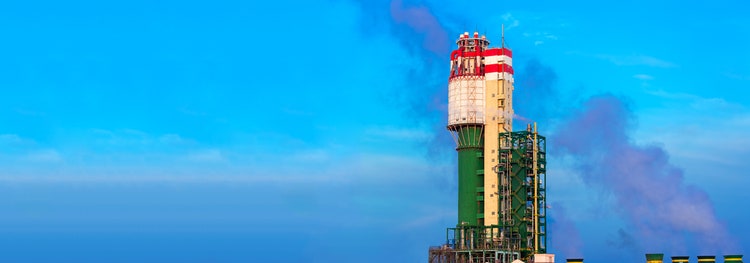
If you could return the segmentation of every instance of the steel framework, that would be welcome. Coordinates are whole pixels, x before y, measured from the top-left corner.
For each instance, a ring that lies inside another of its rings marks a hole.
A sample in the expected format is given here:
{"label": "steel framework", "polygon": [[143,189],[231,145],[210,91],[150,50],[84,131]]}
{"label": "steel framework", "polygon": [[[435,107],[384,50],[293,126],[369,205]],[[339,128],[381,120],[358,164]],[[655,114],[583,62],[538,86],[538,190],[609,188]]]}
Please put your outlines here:
{"label": "steel framework", "polygon": [[523,259],[527,259],[533,254],[541,254],[546,253],[546,234],[547,230],[546,215],[546,137],[538,135],[535,126],[533,132],[529,125],[527,131],[500,133],[500,143],[499,164],[495,167],[500,183],[500,209],[501,217],[500,224],[503,230],[502,234],[504,238],[503,249],[507,251],[520,252]]}

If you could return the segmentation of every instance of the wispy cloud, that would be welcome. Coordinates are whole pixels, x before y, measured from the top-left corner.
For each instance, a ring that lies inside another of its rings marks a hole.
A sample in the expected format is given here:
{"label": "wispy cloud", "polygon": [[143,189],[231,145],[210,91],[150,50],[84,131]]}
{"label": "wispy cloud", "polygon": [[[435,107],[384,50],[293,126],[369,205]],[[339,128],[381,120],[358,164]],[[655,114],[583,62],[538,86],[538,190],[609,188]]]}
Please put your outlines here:
{"label": "wispy cloud", "polygon": [[14,110],[16,111],[15,112],[21,115],[33,117],[41,117],[46,115],[46,113],[44,112],[31,110],[27,109],[19,108]]}
{"label": "wispy cloud", "polygon": [[23,159],[33,162],[50,163],[55,163],[63,161],[63,158],[58,151],[50,149],[34,151],[27,154]]}
{"label": "wispy cloud", "polygon": [[158,140],[160,142],[166,144],[181,144],[192,141],[188,139],[184,138],[178,134],[165,134],[161,136],[160,136]]}
{"label": "wispy cloud", "polygon": [[226,158],[222,151],[218,149],[207,149],[205,150],[195,151],[190,153],[186,156],[187,160],[191,161],[200,162],[208,162],[213,163],[226,161]]}
{"label": "wispy cloud", "polygon": [[576,52],[568,52],[568,54],[577,55],[594,58],[607,61],[615,65],[620,66],[645,66],[661,68],[670,68],[679,67],[676,64],[665,60],[650,56],[641,54],[622,55],[604,54],[594,54],[583,52],[574,51]]}
{"label": "wispy cloud", "polygon": [[741,110],[745,108],[743,105],[730,102],[723,98],[713,97],[704,97],[692,94],[679,92],[670,92],[663,90],[649,90],[645,93],[661,98],[679,101],[686,103],[695,109],[702,110],[711,110],[715,112],[719,110]]}
{"label": "wispy cloud", "polygon": [[154,134],[135,129],[122,129],[112,130],[95,128],[90,130],[90,141],[100,146],[136,147],[141,146],[165,146],[163,147],[190,144],[196,144],[195,140],[181,136],[182,135],[174,133],[158,134]]}
{"label": "wispy cloud", "polygon": [[504,13],[501,17],[505,24],[505,29],[508,30],[519,26],[520,25],[520,21],[513,16],[510,12]]}
{"label": "wispy cloud", "polygon": [[27,140],[23,139],[19,136],[20,135],[15,134],[0,134],[0,144],[11,145],[20,144]]}
{"label": "wispy cloud", "polygon": [[636,66],[640,65],[653,67],[668,68],[677,67],[674,63],[653,57],[645,55],[634,55],[620,56],[600,54],[595,57],[606,60],[616,65],[621,66]]}
{"label": "wispy cloud", "polygon": [[324,149],[317,149],[313,150],[301,151],[295,153],[290,156],[291,161],[297,163],[311,163],[309,162],[319,163],[323,162],[330,161],[332,157],[328,150]]}
{"label": "wispy cloud", "polygon": [[555,35],[546,31],[541,31],[539,32],[525,32],[521,35],[528,38],[534,39],[534,45],[540,45],[545,43],[545,41],[556,40],[559,38]]}
{"label": "wispy cloud", "polygon": [[654,78],[653,76],[645,74],[637,74],[632,77],[634,78],[645,81],[648,80],[653,80]]}
{"label": "wispy cloud", "polygon": [[432,136],[432,134],[424,130],[419,129],[415,128],[401,128],[389,126],[383,127],[373,127],[366,130],[365,133],[370,136],[393,140],[418,141],[422,141],[429,140]]}
{"label": "wispy cloud", "polygon": [[189,108],[183,107],[179,108],[178,107],[178,111],[186,115],[198,117],[203,117],[208,116],[208,113],[201,111]]}
{"label": "wispy cloud", "polygon": [[690,166],[689,173],[701,167],[697,163],[707,164],[711,163],[722,166],[730,166],[734,167],[746,165],[747,151],[750,146],[750,141],[746,139],[746,131],[750,129],[750,111],[746,106],[718,97],[704,97],[693,94],[660,90],[650,90],[645,92],[657,98],[663,103],[676,106],[670,108],[645,110],[642,123],[650,127],[656,127],[655,131],[644,132],[638,138],[646,138],[659,141],[683,163]]}
{"label": "wispy cloud", "polygon": [[732,72],[727,72],[723,73],[723,75],[728,78],[733,79],[746,81],[750,81],[750,75],[740,74]]}

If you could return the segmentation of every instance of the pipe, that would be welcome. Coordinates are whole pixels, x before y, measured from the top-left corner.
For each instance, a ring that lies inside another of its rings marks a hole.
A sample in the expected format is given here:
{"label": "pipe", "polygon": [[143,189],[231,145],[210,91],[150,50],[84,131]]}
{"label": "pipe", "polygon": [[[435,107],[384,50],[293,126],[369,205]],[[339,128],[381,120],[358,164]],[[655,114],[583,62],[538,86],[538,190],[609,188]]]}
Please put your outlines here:
{"label": "pipe", "polygon": [[533,140],[533,154],[532,158],[533,168],[534,195],[533,197],[534,201],[533,208],[533,220],[534,228],[533,232],[534,236],[534,253],[539,252],[539,219],[538,184],[539,186],[538,177],[538,164],[537,166],[538,158],[537,160],[538,152],[538,140],[537,125],[534,121]]}

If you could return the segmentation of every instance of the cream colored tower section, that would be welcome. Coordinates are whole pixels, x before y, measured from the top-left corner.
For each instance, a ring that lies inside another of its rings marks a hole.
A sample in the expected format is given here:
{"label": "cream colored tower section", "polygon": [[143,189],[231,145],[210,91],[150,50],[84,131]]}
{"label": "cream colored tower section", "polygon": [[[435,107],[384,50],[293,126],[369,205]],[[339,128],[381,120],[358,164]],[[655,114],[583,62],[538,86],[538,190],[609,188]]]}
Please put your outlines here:
{"label": "cream colored tower section", "polygon": [[484,204],[485,226],[499,225],[499,186],[498,175],[493,167],[498,165],[499,132],[512,132],[512,119],[514,114],[512,104],[513,82],[513,78],[511,74],[500,72],[487,76],[485,87],[485,112],[486,116],[485,121],[484,146],[484,184],[485,188],[484,197]]}

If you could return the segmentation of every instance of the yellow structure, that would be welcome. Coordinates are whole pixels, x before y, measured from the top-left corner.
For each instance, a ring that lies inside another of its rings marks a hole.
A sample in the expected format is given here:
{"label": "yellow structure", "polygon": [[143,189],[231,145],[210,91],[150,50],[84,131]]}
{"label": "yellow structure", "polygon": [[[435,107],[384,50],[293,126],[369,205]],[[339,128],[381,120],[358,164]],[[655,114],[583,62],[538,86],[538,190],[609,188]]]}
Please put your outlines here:
{"label": "yellow structure", "polygon": [[[499,221],[500,211],[506,211],[502,209],[497,196],[500,192],[501,182],[498,181],[498,175],[495,170],[490,168],[498,166],[499,141],[498,134],[512,131],[512,121],[514,113],[512,105],[512,96],[514,88],[513,83],[513,75],[506,72],[499,72],[490,74],[485,77],[485,90],[486,98],[484,103],[486,117],[485,121],[484,146],[484,160],[485,174],[484,178],[485,194],[484,198],[485,226],[499,225]],[[505,53],[501,55],[485,57],[485,68],[488,65],[512,65],[511,57]]]}

